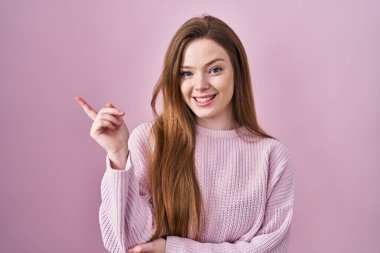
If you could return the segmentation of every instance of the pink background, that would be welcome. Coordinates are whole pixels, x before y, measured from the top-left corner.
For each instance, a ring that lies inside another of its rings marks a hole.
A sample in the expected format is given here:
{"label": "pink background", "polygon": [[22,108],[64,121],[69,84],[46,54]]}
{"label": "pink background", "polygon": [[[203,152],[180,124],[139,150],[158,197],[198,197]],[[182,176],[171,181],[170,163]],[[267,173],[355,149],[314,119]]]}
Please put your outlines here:
{"label": "pink background", "polygon": [[292,253],[333,252],[355,253],[379,252],[380,202],[379,170],[380,130],[380,0],[248,1],[179,1],[114,1],[74,0],[66,1],[36,0],[32,1],[4,0],[0,2],[0,157],[1,161],[0,176],[0,252],[62,253],[73,252],[104,252],[98,222],[98,210],[100,203],[100,181],[105,169],[105,152],[88,136],[91,122],[74,100],[75,95],[83,96],[97,109],[110,101],[126,112],[125,120],[131,130],[139,124],[151,119],[150,100],[153,86],[158,78],[167,46],[176,29],[186,20],[195,15],[208,13],[223,19],[236,31],[246,48],[253,77],[255,98],[259,120],[264,129],[281,140],[290,149],[294,160],[297,198],[289,248]]}

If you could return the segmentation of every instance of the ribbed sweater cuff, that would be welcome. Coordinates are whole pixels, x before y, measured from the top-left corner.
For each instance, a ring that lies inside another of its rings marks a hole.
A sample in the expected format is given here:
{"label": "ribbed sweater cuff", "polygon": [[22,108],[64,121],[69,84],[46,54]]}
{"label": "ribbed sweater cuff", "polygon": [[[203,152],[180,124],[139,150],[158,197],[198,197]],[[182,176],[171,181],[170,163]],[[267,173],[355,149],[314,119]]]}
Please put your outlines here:
{"label": "ribbed sweater cuff", "polygon": [[176,253],[183,252],[181,248],[182,246],[183,248],[183,243],[181,243],[180,238],[175,236],[167,236],[166,241],[166,246],[165,253]]}
{"label": "ribbed sweater cuff", "polygon": [[126,164],[124,169],[116,169],[112,168],[110,159],[109,158],[108,153],[106,156],[106,169],[109,170],[110,170],[118,172],[122,172],[128,170],[132,169],[131,168],[130,153],[130,151],[127,159]]}

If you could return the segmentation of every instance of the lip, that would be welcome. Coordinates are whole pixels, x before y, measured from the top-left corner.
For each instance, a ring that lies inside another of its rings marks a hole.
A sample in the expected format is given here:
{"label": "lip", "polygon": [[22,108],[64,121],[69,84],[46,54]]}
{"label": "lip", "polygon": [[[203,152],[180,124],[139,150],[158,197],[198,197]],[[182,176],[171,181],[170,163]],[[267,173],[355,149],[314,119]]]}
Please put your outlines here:
{"label": "lip", "polygon": [[[214,100],[217,95],[218,94],[214,94],[214,95],[201,96],[195,97],[192,98],[193,102],[198,106],[203,107],[207,106],[214,102]],[[195,98],[200,98],[209,97],[211,96],[212,98],[206,102],[202,103],[198,102]]]}
{"label": "lip", "polygon": [[217,94],[207,94],[207,95],[193,96],[191,97],[196,98],[203,98],[210,97],[215,95]]}

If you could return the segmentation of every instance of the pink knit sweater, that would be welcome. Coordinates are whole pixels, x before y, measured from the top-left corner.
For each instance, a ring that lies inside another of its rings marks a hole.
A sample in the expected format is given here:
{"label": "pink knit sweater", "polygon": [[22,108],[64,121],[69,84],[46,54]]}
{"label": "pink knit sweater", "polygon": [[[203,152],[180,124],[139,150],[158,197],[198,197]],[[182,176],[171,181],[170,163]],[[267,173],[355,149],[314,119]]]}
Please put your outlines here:
{"label": "pink knit sweater", "polygon": [[[274,253],[286,252],[294,203],[294,185],[290,155],[286,147],[278,140],[253,136],[245,140],[240,138],[235,130],[216,130],[204,128],[197,125],[195,156],[196,172],[203,200],[206,221],[204,233],[199,241],[188,238],[183,238],[176,236],[167,236],[166,253],[235,252]],[[149,134],[151,123],[144,123],[137,127],[131,134],[129,140],[129,155],[125,170],[118,170],[111,168],[108,156],[106,160],[106,170],[101,183],[101,196],[102,200],[99,212],[99,221],[104,245],[107,250],[113,253],[127,252],[133,246],[147,242],[150,238],[154,231],[154,225],[150,195],[147,189],[147,153],[152,149]]]}

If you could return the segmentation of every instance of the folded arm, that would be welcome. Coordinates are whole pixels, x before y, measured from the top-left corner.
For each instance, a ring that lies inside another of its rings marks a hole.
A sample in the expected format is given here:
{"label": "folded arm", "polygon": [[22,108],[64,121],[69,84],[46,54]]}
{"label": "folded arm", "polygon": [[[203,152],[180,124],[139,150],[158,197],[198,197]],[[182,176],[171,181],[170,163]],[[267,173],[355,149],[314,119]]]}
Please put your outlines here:
{"label": "folded arm", "polygon": [[280,142],[272,148],[268,161],[267,199],[265,213],[263,221],[259,230],[253,228],[245,234],[238,240],[234,242],[210,243],[203,243],[186,238],[171,236],[167,236],[166,253],[193,253],[197,252],[216,253],[238,252],[267,253],[285,253],[287,250],[287,245],[289,237],[290,227],[293,213],[294,199],[294,184],[292,166],[290,159],[290,155],[288,151]]}

